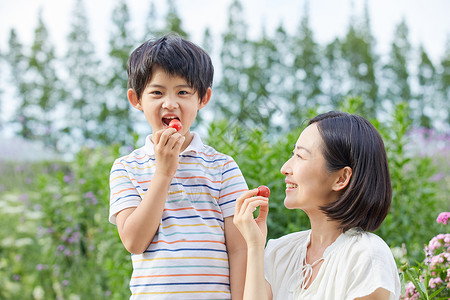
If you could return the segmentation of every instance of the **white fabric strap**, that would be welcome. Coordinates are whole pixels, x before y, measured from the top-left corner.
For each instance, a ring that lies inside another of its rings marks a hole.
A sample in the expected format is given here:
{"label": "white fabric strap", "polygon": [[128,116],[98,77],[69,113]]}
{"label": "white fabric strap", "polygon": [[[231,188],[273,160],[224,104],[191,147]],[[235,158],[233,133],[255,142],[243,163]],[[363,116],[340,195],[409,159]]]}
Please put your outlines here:
{"label": "white fabric strap", "polygon": [[290,293],[294,293],[295,297],[293,298],[297,298],[300,295],[302,291],[306,289],[306,288],[310,282],[313,274],[313,267],[319,263],[325,259],[322,257],[317,260],[312,263],[313,264],[307,264],[305,260],[302,268],[299,269],[294,272],[289,280],[290,281],[295,280],[299,275],[300,279],[299,282],[294,290],[290,290]]}

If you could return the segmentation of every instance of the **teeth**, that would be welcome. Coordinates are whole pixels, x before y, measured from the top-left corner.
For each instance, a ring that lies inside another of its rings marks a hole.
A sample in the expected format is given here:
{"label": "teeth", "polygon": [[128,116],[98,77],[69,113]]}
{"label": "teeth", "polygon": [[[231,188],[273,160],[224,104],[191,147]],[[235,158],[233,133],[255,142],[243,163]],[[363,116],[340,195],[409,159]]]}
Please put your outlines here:
{"label": "teeth", "polygon": [[299,186],[295,184],[286,184],[286,188],[291,189],[296,188]]}

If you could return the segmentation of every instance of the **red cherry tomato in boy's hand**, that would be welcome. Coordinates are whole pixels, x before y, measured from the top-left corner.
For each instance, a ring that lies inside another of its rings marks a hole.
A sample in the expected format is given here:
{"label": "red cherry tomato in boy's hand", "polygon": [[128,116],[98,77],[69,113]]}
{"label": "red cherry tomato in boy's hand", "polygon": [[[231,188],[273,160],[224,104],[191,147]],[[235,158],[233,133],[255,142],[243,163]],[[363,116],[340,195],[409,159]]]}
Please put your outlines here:
{"label": "red cherry tomato in boy's hand", "polygon": [[180,131],[182,127],[182,126],[181,122],[177,119],[172,119],[174,120],[171,120],[168,126],[177,130],[178,131]]}
{"label": "red cherry tomato in boy's hand", "polygon": [[260,196],[268,198],[270,195],[270,191],[268,187],[266,186],[260,186],[259,185],[258,190],[257,196]]}

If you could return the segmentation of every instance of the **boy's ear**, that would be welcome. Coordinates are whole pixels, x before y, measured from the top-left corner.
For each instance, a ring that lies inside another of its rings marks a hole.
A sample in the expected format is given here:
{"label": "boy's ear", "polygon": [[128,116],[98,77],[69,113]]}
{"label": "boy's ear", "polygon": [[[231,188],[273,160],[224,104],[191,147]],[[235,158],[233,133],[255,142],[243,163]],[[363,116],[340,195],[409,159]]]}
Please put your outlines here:
{"label": "boy's ear", "polygon": [[140,102],[134,89],[128,89],[127,94],[128,99],[131,105],[135,108],[139,110],[142,110],[142,107]]}
{"label": "boy's ear", "polygon": [[346,187],[347,187],[349,183],[352,176],[352,169],[349,167],[347,166],[342,169],[338,171],[337,172],[337,177],[335,182],[332,187],[333,191],[341,191]]}
{"label": "boy's ear", "polygon": [[210,100],[212,93],[212,89],[209,87],[206,92],[203,98],[201,99],[201,103],[199,104],[199,108],[197,109],[200,109],[206,106]]}

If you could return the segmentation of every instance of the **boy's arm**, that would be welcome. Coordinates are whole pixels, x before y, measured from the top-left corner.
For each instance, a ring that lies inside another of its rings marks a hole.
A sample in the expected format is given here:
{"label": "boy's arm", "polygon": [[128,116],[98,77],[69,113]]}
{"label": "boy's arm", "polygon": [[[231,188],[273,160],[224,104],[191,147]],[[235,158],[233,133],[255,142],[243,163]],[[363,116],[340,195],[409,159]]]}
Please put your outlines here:
{"label": "boy's arm", "polygon": [[126,249],[131,253],[138,254],[143,253],[151,242],[159,226],[164,207],[171,181],[176,172],[178,164],[178,156],[185,138],[177,133],[175,129],[167,129],[155,133],[154,138],[156,162],[156,170],[149,185],[148,189],[139,205],[135,207],[125,209],[116,214],[116,219],[119,235]]}
{"label": "boy's arm", "polygon": [[243,299],[244,287],[246,273],[247,257],[247,248],[246,243],[244,239],[239,231],[236,227],[233,222],[233,216],[224,218],[225,236],[225,240],[229,259],[230,273],[230,285],[232,297],[233,300],[238,299]]}

